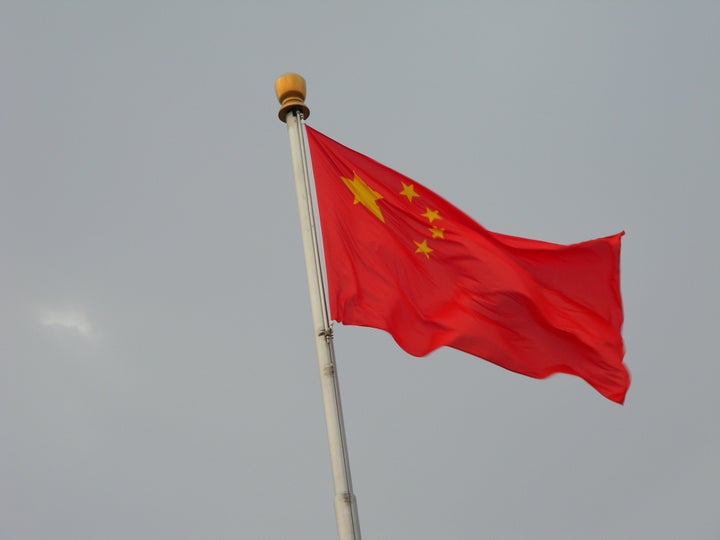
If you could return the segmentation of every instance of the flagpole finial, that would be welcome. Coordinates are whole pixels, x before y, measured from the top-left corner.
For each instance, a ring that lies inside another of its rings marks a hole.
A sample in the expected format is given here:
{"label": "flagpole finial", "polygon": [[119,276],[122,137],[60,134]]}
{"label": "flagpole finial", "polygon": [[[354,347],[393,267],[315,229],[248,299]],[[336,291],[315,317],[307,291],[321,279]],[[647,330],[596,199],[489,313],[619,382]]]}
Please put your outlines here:
{"label": "flagpole finial", "polygon": [[306,89],[305,79],[300,75],[293,73],[286,73],[278,78],[275,83],[275,89],[278,100],[281,105],[278,115],[281,122],[286,122],[287,113],[295,109],[301,110],[305,119],[309,116],[309,108],[305,105]]}

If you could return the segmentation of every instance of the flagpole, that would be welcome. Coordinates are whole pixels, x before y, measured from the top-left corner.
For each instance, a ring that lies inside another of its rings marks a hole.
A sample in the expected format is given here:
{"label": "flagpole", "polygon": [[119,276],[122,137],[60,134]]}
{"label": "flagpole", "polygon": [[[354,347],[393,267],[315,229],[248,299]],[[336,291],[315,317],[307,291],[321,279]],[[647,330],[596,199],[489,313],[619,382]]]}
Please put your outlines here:
{"label": "flagpole", "polygon": [[279,119],[287,124],[300,218],[317,353],[321,379],[321,385],[330,453],[335,496],[335,510],[339,540],[361,540],[356,499],[352,489],[348,454],[339,391],[339,386],[333,346],[333,336],[328,312],[314,216],[314,208],[311,191],[304,132],[304,120],[309,114],[309,109],[304,102],[306,91],[305,79],[296,74],[289,73],[277,78],[275,85],[276,94],[280,104]]}

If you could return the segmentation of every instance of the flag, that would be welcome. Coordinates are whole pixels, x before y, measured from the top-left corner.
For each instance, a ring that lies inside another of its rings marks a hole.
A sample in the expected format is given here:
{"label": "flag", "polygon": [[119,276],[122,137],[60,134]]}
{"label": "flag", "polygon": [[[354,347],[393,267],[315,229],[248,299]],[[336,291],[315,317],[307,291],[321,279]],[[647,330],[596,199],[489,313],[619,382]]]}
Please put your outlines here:
{"label": "flag", "polygon": [[344,324],[371,327],[389,332],[400,347],[413,356],[424,356],[442,346],[454,347],[512,371],[542,379],[559,372],[579,376],[610,400],[623,403],[631,379],[623,362],[624,348],[621,332],[623,314],[619,277],[621,233],[568,246],[501,234],[489,231],[423,185],[335,141],[308,126],[306,130],[311,157],[322,235],[331,319]]}

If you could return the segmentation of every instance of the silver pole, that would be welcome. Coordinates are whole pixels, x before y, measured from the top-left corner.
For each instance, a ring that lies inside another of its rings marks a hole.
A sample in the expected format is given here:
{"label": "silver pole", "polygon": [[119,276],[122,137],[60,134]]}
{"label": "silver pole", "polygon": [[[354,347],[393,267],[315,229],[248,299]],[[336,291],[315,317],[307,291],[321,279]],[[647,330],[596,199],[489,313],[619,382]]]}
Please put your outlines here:
{"label": "silver pole", "polygon": [[[329,319],[314,216],[314,207],[311,192],[304,132],[304,116],[309,112],[302,101],[305,95],[304,80],[296,75],[285,75],[284,77],[296,77],[301,80],[292,79],[291,84],[302,82],[301,105],[288,107],[284,119],[287,123],[300,218],[307,274],[319,367],[335,494],[335,510],[339,540],[361,540],[356,500],[352,490],[351,478],[334,352],[332,330]],[[276,84],[276,91],[281,80],[282,76]]]}

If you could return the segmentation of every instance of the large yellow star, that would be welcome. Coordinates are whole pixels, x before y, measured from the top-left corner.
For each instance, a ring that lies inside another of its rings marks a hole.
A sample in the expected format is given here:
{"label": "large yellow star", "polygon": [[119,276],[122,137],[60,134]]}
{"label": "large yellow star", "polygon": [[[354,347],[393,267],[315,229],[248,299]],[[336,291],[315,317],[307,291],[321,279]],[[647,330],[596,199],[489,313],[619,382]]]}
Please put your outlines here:
{"label": "large yellow star", "polygon": [[354,204],[360,203],[381,221],[384,223],[384,217],[376,201],[384,198],[369,186],[355,173],[352,180],[344,177],[340,177],[346,186],[354,194]]}
{"label": "large yellow star", "polygon": [[409,202],[412,202],[413,197],[418,197],[419,195],[415,192],[413,184],[406,184],[403,182],[401,182],[403,188],[400,194],[403,195],[407,197]]}
{"label": "large yellow star", "polygon": [[429,220],[430,223],[437,219],[437,220],[442,219],[439,215],[439,211],[435,210],[431,210],[428,208],[426,208],[426,213],[422,214],[421,215]]}
{"label": "large yellow star", "polygon": [[421,242],[414,241],[414,242],[417,247],[415,253],[421,253],[425,255],[428,260],[430,256],[429,254],[434,250],[427,245],[427,239],[423,239],[423,241]]}
{"label": "large yellow star", "polygon": [[434,226],[429,228],[430,231],[433,239],[438,238],[444,239],[444,228],[440,228],[436,226]]}

